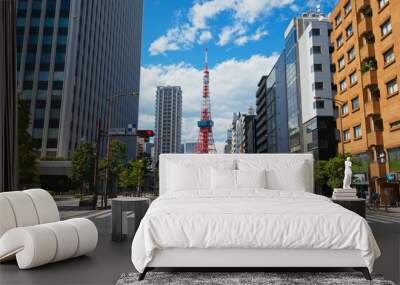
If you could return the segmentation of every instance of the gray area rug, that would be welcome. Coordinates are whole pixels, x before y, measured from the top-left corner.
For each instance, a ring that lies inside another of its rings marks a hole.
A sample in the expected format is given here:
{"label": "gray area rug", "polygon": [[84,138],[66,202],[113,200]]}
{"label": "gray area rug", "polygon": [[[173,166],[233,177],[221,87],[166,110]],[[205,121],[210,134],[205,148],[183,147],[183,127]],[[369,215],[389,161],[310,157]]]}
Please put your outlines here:
{"label": "gray area rug", "polygon": [[138,273],[132,273],[122,274],[116,285],[134,285],[138,284],[142,285],[151,284],[164,285],[162,284],[181,285],[192,284],[235,285],[252,284],[295,285],[299,284],[350,285],[366,284],[371,285],[396,285],[393,282],[385,280],[380,276],[373,275],[373,281],[366,280],[360,272],[320,272],[316,273],[308,272],[254,272],[148,272],[144,280],[138,282]]}

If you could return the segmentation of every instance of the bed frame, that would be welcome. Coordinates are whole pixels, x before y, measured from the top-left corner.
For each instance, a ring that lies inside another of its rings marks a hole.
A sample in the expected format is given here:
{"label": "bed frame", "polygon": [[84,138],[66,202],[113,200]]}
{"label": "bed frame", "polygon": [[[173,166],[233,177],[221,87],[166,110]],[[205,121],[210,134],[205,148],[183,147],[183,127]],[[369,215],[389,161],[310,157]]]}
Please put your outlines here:
{"label": "bed frame", "polygon": [[184,268],[185,270],[190,269],[210,269],[210,270],[223,268],[236,271],[252,271],[256,268],[257,270],[262,271],[261,269],[285,268],[285,271],[302,268],[319,269],[352,268],[363,273],[364,277],[368,280],[372,279],[359,250],[339,250],[317,249],[238,249],[234,248],[220,249],[214,249],[172,248],[170,249],[156,250],[152,260],[145,269],[139,276],[139,280],[143,280],[147,272],[156,269]]}
{"label": "bed frame", "polygon": [[[237,271],[244,271],[252,269],[273,269],[284,268],[288,271],[295,269],[308,269],[324,268],[332,270],[339,268],[352,268],[362,272],[367,281],[372,279],[359,250],[303,249],[244,249],[236,248],[216,249],[172,248],[170,249],[156,250],[152,259],[143,272],[139,276],[139,280],[143,280],[147,272],[154,269],[179,268],[189,269],[200,268],[213,270],[219,268],[228,268]],[[165,186],[167,182],[168,177],[167,173],[169,161],[182,162],[180,161],[187,160],[210,163],[214,160],[223,159],[256,159],[263,158],[269,160],[283,160],[304,161],[306,169],[307,187],[306,191],[314,194],[313,169],[313,158],[312,154],[220,154],[213,155],[197,154],[161,154],[159,163],[160,191],[160,195],[166,192]]]}

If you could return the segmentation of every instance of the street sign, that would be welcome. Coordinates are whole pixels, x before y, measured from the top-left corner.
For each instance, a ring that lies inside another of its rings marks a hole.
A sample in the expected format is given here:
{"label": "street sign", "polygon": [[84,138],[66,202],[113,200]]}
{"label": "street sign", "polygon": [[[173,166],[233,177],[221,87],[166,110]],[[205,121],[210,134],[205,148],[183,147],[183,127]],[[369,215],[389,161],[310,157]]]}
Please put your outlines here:
{"label": "street sign", "polygon": [[127,132],[126,133],[127,135],[131,135],[135,136],[137,132],[136,128],[132,126],[134,125],[133,124],[128,124]]}
{"label": "street sign", "polygon": [[109,135],[125,135],[126,133],[126,129],[124,128],[111,128],[109,131]]}

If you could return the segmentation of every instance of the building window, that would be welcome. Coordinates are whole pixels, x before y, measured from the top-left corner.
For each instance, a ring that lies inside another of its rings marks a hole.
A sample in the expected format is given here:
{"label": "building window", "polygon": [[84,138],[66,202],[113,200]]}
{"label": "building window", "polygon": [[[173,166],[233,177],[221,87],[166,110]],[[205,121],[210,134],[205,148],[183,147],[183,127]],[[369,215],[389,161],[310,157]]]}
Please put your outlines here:
{"label": "building window", "polygon": [[311,29],[311,30],[309,34],[310,37],[315,36],[320,36],[320,29],[316,28],[315,28]]}
{"label": "building window", "polygon": [[386,83],[387,90],[388,96],[393,95],[398,93],[399,89],[398,90],[397,78],[396,78],[392,80],[390,80],[390,81]]}
{"label": "building window", "polygon": [[340,84],[340,90],[341,92],[345,91],[347,87],[346,84],[346,80],[344,79],[341,81],[340,82],[339,86]]}
{"label": "building window", "polygon": [[310,50],[310,54],[321,54],[321,46],[313,46]]}
{"label": "building window", "polygon": [[313,103],[313,108],[316,109],[323,109],[324,107],[324,101],[320,100],[318,100]]}
{"label": "building window", "polygon": [[311,69],[312,69],[312,72],[322,72],[322,64],[314,64]]}
{"label": "building window", "polygon": [[353,46],[351,49],[349,49],[347,53],[348,57],[348,61],[350,62],[355,59],[355,50]]}
{"label": "building window", "polygon": [[339,48],[343,46],[343,37],[341,34],[338,38],[337,36],[336,42],[337,44],[337,48]]}
{"label": "building window", "polygon": [[392,29],[391,20],[389,19],[383,23],[380,27],[381,31],[381,36],[383,37],[389,34],[390,32],[391,34]]}
{"label": "building window", "polygon": [[343,133],[343,141],[346,142],[350,141],[350,130],[348,129],[346,130],[344,130]]}
{"label": "building window", "polygon": [[357,83],[357,73],[355,70],[354,72],[350,74],[350,84],[351,86]]}
{"label": "building window", "polygon": [[323,82],[314,82],[312,86],[313,90],[321,90],[325,89],[323,87]]}
{"label": "building window", "polygon": [[361,133],[361,125],[357,125],[359,126],[355,126],[353,129],[354,133],[354,138],[356,139],[361,138],[362,134]]}
{"label": "building window", "polygon": [[39,80],[42,81],[48,81],[49,77],[49,72],[44,71],[40,71],[42,72],[39,72]]}
{"label": "building window", "polygon": [[389,0],[378,0],[378,4],[380,9],[386,6],[389,2]]}
{"label": "building window", "polygon": [[400,128],[400,120],[396,120],[398,121],[395,121],[391,123],[390,124],[390,129]]}
{"label": "building window", "polygon": [[342,20],[342,18],[340,14],[338,14],[335,18],[335,22],[336,26],[339,26],[341,24]]}
{"label": "building window", "polygon": [[348,15],[351,11],[352,10],[351,3],[349,0],[345,5],[344,7],[344,11],[345,15]]}
{"label": "building window", "polygon": [[396,148],[388,149],[389,165],[389,170],[392,171],[400,171],[400,147]]}
{"label": "building window", "polygon": [[384,60],[384,64],[387,65],[393,63],[395,61],[395,57],[393,49],[393,47],[392,47],[383,54]]}
{"label": "building window", "polygon": [[352,111],[355,111],[359,109],[359,98],[357,97],[351,100],[353,101],[351,101],[352,107]]}
{"label": "building window", "polygon": [[345,66],[345,59],[343,55],[339,60],[338,62],[338,66],[339,70],[343,69]]}
{"label": "building window", "polygon": [[347,38],[351,37],[353,34],[353,28],[351,23],[346,29],[346,34]]}
{"label": "building window", "polygon": [[349,113],[348,103],[344,103],[346,104],[343,104],[341,110],[342,108],[342,115],[345,115]]}

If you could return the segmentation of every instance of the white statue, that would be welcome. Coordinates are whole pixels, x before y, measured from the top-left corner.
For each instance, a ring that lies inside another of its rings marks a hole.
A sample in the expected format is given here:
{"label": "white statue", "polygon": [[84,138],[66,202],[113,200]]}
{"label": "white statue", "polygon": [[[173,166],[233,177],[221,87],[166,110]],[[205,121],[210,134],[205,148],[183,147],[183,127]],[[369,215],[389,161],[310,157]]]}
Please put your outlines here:
{"label": "white statue", "polygon": [[351,189],[352,171],[352,163],[349,156],[346,160],[345,163],[345,169],[343,183],[343,189]]}

